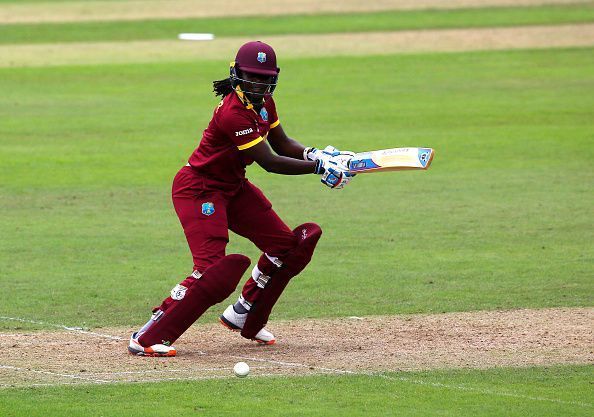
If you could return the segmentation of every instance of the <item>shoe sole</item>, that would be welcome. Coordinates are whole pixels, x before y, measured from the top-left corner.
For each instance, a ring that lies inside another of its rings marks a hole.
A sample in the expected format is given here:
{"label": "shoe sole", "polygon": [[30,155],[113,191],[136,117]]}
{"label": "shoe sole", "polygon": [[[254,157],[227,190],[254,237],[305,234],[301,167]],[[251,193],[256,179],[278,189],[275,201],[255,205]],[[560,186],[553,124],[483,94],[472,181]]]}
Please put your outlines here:
{"label": "shoe sole", "polygon": [[[225,318],[221,315],[219,318],[220,323],[225,327],[230,330],[237,333],[241,332],[241,329],[231,323]],[[274,339],[270,341],[265,341],[260,339],[252,338],[251,340],[255,341],[259,344],[264,345],[271,345],[275,344],[276,340]]]}
{"label": "shoe sole", "polygon": [[176,355],[176,351],[171,351],[166,353],[148,352],[141,351],[128,347],[128,351],[130,355],[136,356],[147,357],[175,357]]}

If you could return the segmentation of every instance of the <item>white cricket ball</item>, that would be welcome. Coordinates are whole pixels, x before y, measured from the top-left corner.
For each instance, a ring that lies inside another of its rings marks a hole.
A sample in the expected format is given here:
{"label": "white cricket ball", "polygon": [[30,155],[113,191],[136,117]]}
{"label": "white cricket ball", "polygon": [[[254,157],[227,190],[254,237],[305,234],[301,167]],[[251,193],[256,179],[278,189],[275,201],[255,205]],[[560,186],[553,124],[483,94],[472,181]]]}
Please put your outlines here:
{"label": "white cricket ball", "polygon": [[248,364],[244,362],[240,362],[236,363],[233,369],[236,376],[239,377],[246,377],[249,373],[250,369]]}

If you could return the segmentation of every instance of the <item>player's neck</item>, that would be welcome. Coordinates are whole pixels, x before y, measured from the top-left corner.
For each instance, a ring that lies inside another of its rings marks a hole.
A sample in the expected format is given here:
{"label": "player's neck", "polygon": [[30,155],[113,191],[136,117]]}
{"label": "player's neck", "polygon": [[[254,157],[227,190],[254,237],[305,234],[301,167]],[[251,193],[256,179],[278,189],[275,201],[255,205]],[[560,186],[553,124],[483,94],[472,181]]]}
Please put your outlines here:
{"label": "player's neck", "polygon": [[247,109],[252,109],[257,113],[261,112],[260,111],[264,106],[265,101],[263,101],[259,103],[254,103],[250,100],[248,96],[240,87],[241,86],[237,86],[235,90],[236,93],[241,102],[242,102]]}

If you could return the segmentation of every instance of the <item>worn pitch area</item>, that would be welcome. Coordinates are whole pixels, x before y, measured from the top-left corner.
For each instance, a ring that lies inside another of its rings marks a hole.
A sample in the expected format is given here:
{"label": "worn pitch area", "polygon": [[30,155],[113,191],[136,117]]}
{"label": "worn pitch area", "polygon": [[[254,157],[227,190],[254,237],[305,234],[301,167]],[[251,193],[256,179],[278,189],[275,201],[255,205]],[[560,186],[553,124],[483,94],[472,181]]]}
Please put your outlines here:
{"label": "worn pitch area", "polygon": [[277,345],[261,346],[247,340],[217,324],[194,325],[176,344],[179,355],[175,358],[149,358],[135,357],[126,353],[127,340],[132,329],[99,329],[98,334],[115,336],[111,338],[75,331],[31,331],[24,333],[2,333],[0,340],[0,387],[88,383],[137,382],[202,379],[231,377],[233,364],[245,360],[252,368],[251,376],[319,374],[324,373],[358,373],[449,368],[485,368],[501,366],[542,366],[560,364],[594,364],[594,308],[557,308],[549,309],[391,316],[271,322],[269,327],[277,336]]}

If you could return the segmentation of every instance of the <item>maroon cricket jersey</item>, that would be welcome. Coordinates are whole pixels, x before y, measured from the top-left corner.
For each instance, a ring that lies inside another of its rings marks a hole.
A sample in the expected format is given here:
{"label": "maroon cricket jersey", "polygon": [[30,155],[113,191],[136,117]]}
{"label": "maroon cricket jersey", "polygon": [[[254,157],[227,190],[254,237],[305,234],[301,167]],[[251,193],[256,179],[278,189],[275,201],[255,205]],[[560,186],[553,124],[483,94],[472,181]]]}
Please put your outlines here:
{"label": "maroon cricket jersey", "polygon": [[245,177],[245,168],[254,161],[247,156],[242,151],[251,147],[266,139],[270,129],[278,126],[280,122],[277,115],[274,100],[269,98],[260,112],[256,113],[251,104],[246,105],[242,100],[243,94],[239,92],[233,92],[224,97],[215,110],[208,126],[205,130],[199,145],[190,157],[188,162],[194,171],[218,183],[227,183],[231,185],[238,185]]}

